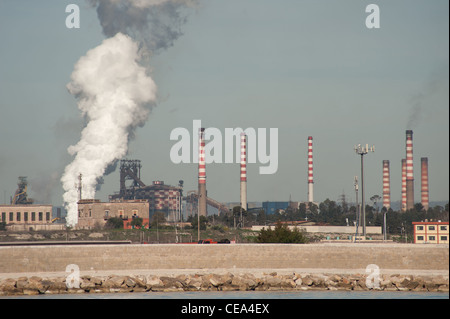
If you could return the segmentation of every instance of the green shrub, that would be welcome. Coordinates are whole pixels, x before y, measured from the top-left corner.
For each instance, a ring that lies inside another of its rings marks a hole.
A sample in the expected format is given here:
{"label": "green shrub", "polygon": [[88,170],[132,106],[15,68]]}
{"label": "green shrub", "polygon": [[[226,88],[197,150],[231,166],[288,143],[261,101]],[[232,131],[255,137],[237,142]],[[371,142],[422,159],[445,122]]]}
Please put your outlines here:
{"label": "green shrub", "polygon": [[258,236],[255,240],[258,243],[307,243],[309,240],[307,236],[301,231],[296,228],[294,230],[290,230],[286,225],[282,225],[279,220],[274,229],[267,229],[263,228]]}

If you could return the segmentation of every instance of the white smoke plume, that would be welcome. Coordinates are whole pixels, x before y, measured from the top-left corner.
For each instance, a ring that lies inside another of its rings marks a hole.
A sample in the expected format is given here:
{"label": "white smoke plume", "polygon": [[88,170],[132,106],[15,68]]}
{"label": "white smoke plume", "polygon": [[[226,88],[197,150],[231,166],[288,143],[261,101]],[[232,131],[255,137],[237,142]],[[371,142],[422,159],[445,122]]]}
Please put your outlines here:
{"label": "white smoke plume", "polygon": [[82,193],[84,198],[94,198],[98,178],[102,176],[108,166],[127,154],[129,134],[138,126],[144,124],[147,119],[149,111],[146,105],[156,100],[156,86],[154,82],[146,73],[146,69],[138,64],[139,58],[138,45],[129,37],[118,32],[113,38],[107,39],[99,46],[91,50],[78,61],[71,76],[71,81],[67,86],[71,94],[75,95],[78,100],[78,106],[88,122],[82,132],[80,141],[75,145],[69,147],[68,152],[76,158],[66,167],[61,180],[65,191],[63,198],[68,211],[67,224],[73,227],[77,222],[77,208],[78,192],[76,186],[80,172],[83,178]]}
{"label": "white smoke plume", "polygon": [[66,225],[73,227],[78,223],[78,176],[82,173],[82,190],[83,198],[94,198],[96,189],[106,171],[120,159],[127,155],[129,139],[133,136],[136,128],[145,124],[151,106],[156,103],[156,85],[148,75],[142,63],[150,54],[172,46],[174,41],[181,35],[181,26],[187,21],[182,8],[195,6],[197,0],[88,0],[92,6],[97,7],[97,13],[104,33],[108,38],[99,46],[91,50],[76,63],[67,88],[78,100],[78,106],[87,123],[81,134],[81,139],[77,144],[69,147],[67,152],[75,158],[66,168],[61,179],[64,191],[63,198],[67,212]]}

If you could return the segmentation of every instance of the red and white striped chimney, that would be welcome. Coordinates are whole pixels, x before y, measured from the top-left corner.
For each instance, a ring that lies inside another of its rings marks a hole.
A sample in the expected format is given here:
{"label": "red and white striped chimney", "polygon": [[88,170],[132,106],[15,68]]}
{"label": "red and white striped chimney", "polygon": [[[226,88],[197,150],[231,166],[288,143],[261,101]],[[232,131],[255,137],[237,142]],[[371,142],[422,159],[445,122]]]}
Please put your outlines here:
{"label": "red and white striped chimney", "polygon": [[402,211],[406,211],[406,159],[402,159],[401,162],[402,173],[401,178],[402,176],[401,185],[401,209]]}
{"label": "red and white striped chimney", "polygon": [[313,202],[313,175],[313,144],[313,140],[312,136],[309,136],[308,139],[308,202]]}
{"label": "red and white striped chimney", "polygon": [[240,173],[240,205],[243,209],[247,210],[247,170],[246,172],[247,166],[246,168],[247,160],[246,152],[247,146],[247,137],[245,133],[241,133],[241,152]]}
{"label": "red and white striped chimney", "polygon": [[408,210],[414,208],[414,186],[413,163],[413,130],[407,130],[406,133],[406,209]]}
{"label": "red and white striped chimney", "polygon": [[200,127],[199,132],[199,150],[198,173],[198,210],[199,216],[207,216],[206,187],[206,172],[205,149],[205,141],[204,137],[205,129]]}
{"label": "red and white striped chimney", "polygon": [[421,203],[425,210],[429,210],[429,195],[428,174],[428,158],[424,157],[425,158],[421,158]]}
{"label": "red and white striped chimney", "polygon": [[388,160],[383,160],[383,206],[388,210],[391,206],[390,191],[390,161]]}

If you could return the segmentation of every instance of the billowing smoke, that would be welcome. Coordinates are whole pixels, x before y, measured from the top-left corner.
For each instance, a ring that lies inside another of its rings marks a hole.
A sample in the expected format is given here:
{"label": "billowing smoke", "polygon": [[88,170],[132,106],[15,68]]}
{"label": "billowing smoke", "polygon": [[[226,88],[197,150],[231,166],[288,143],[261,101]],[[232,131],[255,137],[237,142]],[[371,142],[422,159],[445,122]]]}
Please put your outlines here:
{"label": "billowing smoke", "polygon": [[186,8],[196,6],[197,0],[88,0],[92,5],[97,6],[97,14],[101,24],[104,33],[108,38],[119,32],[129,35],[135,39],[138,39],[146,49],[155,52],[172,46],[175,40],[182,35],[181,27],[186,21]]}
{"label": "billowing smoke", "polygon": [[97,6],[97,11],[104,33],[109,38],[97,47],[91,50],[76,63],[70,82],[67,86],[69,92],[77,98],[78,106],[87,123],[81,134],[81,138],[77,144],[69,147],[67,152],[75,158],[65,169],[61,181],[65,192],[63,198],[67,212],[67,226],[75,226],[78,221],[77,201],[79,196],[77,187],[78,177],[82,173],[82,190],[83,198],[94,198],[96,189],[106,171],[127,154],[129,141],[137,127],[145,124],[151,107],[156,103],[156,86],[142,63],[153,52],[169,47],[181,34],[180,27],[185,21],[180,12],[183,7],[193,5],[195,1],[187,0],[88,0],[92,5]]}
{"label": "billowing smoke", "polygon": [[74,186],[80,173],[83,177],[83,198],[94,198],[97,179],[103,175],[108,166],[127,154],[130,133],[137,127],[144,124],[147,119],[149,111],[146,105],[156,100],[156,86],[154,82],[146,73],[145,68],[139,65],[138,45],[128,36],[118,33],[113,38],[107,39],[99,46],[91,50],[78,61],[71,76],[71,81],[68,85],[69,92],[78,98],[78,106],[88,121],[82,132],[80,141],[75,145],[69,147],[68,152],[75,157],[72,163],[67,166],[61,180],[65,191],[63,198],[68,211],[67,224],[74,226],[77,222],[77,209],[78,191]]}

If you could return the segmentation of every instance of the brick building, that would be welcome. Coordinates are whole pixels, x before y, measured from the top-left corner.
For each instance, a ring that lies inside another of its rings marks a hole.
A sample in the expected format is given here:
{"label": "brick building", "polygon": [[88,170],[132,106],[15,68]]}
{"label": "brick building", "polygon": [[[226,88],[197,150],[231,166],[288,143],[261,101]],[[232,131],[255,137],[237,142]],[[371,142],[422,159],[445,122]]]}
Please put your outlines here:
{"label": "brick building", "polygon": [[113,217],[121,217],[126,227],[133,218],[139,217],[148,223],[149,217],[149,204],[148,200],[117,200],[109,202],[100,202],[100,200],[90,199],[86,199],[78,201],[78,223],[75,228],[82,229],[89,229],[103,227],[106,223],[107,219]]}

